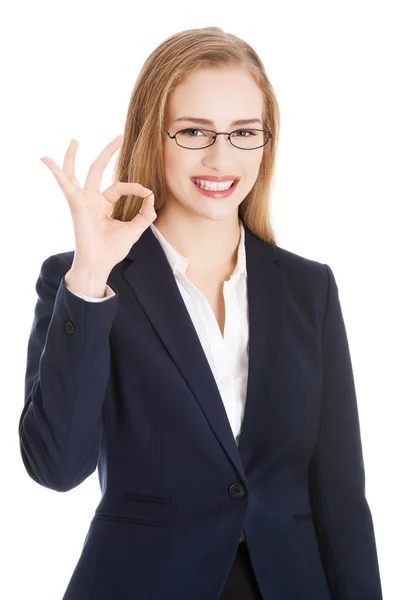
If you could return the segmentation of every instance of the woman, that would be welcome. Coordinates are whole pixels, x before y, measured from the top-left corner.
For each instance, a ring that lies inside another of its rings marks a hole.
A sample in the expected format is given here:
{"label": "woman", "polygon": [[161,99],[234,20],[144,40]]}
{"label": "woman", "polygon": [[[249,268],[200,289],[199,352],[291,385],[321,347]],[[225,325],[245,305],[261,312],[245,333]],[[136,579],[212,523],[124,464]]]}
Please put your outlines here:
{"label": "woman", "polygon": [[[377,600],[382,597],[372,518],[365,494],[365,477],[352,367],[335,277],[328,265],[302,257],[277,246],[270,220],[270,194],[279,134],[279,108],[260,58],[247,43],[215,27],[180,32],[164,41],[146,60],[132,93],[123,137],[108,144],[91,166],[82,190],[73,173],[78,144],[73,139],[66,153],[62,169],[48,156],[42,159],[55,176],[68,201],[73,220],[76,250],[53,255],[43,261],[36,288],[38,296],[28,347],[25,404],[20,421],[21,453],[28,473],[37,483],[60,492],[76,487],[98,468],[102,494],[63,600],[244,600],[262,598],[269,600]],[[102,175],[113,154],[120,149],[114,184],[100,193]]]}

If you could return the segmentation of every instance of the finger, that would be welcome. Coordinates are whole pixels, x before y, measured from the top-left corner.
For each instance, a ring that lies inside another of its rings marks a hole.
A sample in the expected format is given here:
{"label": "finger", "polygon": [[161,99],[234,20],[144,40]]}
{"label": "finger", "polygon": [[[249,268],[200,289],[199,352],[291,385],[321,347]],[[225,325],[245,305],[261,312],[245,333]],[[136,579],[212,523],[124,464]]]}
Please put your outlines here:
{"label": "finger", "polygon": [[72,139],[68,147],[64,158],[63,165],[63,169],[67,177],[71,179],[75,183],[77,183],[75,175],[75,160],[79,144],[77,140]]}
{"label": "finger", "polygon": [[111,203],[113,203],[117,200],[123,195],[134,195],[144,197],[153,193],[148,189],[138,183],[130,182],[116,182],[113,184],[102,193],[105,198]]}
{"label": "finger", "polygon": [[64,194],[67,198],[71,196],[75,189],[75,186],[69,181],[65,175],[64,171],[59,167],[57,163],[48,157],[42,157],[40,160],[48,167],[55,177]]}
{"label": "finger", "polygon": [[100,186],[104,171],[114,153],[119,149],[123,142],[123,136],[119,136],[108,144],[90,166],[86,180],[84,185],[84,189],[88,189],[92,191],[100,191]]}
{"label": "finger", "polygon": [[144,199],[141,209],[138,214],[130,221],[125,223],[136,232],[138,231],[142,232],[156,219],[157,215],[154,208],[154,196],[155,195],[151,194]]}

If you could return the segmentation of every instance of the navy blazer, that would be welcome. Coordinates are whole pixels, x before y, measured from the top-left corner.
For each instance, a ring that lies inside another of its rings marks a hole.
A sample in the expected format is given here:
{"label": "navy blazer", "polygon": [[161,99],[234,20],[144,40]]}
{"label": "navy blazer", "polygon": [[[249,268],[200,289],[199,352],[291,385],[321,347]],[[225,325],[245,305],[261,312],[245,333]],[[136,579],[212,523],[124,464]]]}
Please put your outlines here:
{"label": "navy blazer", "polygon": [[66,288],[64,278],[72,263],[74,251],[51,255],[43,262],[36,286],[38,296],[28,346],[24,405],[19,424],[21,454],[28,474],[39,484],[62,493],[76,487],[98,468],[102,497],[94,512],[79,559],[65,593],[63,600],[218,600],[230,572],[243,527],[256,578],[264,600],[380,600],[382,596],[373,524],[365,493],[365,477],[356,398],[349,348],[334,275],[330,267],[262,241],[245,226],[245,239],[250,331],[247,399],[239,444],[235,440],[214,378],[162,247],[149,227],[109,274],[108,283],[117,295],[101,303],[89,303]]}

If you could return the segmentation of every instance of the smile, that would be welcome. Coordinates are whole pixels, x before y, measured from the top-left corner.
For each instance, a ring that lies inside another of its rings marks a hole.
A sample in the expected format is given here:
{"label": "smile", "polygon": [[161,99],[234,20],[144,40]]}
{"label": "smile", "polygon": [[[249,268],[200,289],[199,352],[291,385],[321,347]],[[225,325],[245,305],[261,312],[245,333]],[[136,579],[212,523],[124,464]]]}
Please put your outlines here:
{"label": "smile", "polygon": [[202,180],[194,178],[194,182],[200,187],[203,189],[211,190],[216,191],[229,189],[235,182],[234,180],[222,182],[215,182],[204,180]]}
{"label": "smile", "polygon": [[223,198],[228,196],[233,193],[237,186],[238,180],[234,181],[220,182],[212,182],[199,180],[195,179],[190,179],[196,187],[199,192],[204,195],[209,197],[218,198]]}

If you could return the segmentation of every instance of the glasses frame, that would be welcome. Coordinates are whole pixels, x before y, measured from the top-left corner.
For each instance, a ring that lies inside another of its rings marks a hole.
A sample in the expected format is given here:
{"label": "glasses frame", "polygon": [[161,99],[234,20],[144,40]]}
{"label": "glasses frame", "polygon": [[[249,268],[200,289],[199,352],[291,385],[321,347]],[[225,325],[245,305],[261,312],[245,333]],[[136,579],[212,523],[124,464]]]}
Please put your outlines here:
{"label": "glasses frame", "polygon": [[[252,130],[261,131],[268,133],[268,136],[266,142],[260,146],[253,148],[241,148],[237,146],[233,143],[231,139],[231,135],[237,131],[246,131],[246,128],[240,128],[235,130],[231,132],[215,132],[215,131],[200,127],[187,127],[183,129],[178,131],[173,135],[161,126],[162,131],[168,135],[170,139],[174,139],[177,145],[180,147],[191,150],[196,150],[208,148],[214,144],[216,140],[218,135],[227,135],[230,143],[234,147],[241,150],[254,150],[262,147],[266,145],[269,139],[274,137],[268,128],[264,129],[251,128]],[[190,148],[183,146],[179,144],[176,137],[178,133],[189,129],[196,129],[200,130],[207,131],[214,134],[213,141],[209,144],[203,147],[197,148]]]}

